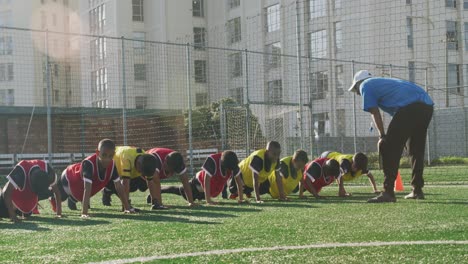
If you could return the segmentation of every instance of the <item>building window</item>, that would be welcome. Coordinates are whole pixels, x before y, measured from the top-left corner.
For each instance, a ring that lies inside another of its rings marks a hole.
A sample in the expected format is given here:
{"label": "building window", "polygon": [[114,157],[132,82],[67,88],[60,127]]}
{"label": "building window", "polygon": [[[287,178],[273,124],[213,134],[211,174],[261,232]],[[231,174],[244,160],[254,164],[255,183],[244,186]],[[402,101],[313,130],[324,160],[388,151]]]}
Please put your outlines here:
{"label": "building window", "polygon": [[12,55],[13,53],[13,41],[11,36],[6,36],[4,37],[0,37],[0,55]]}
{"label": "building window", "polygon": [[413,47],[414,42],[413,41],[413,21],[411,17],[407,17],[406,19],[406,23],[407,39],[407,47],[412,49]]}
{"label": "building window", "polygon": [[3,63],[1,64],[0,65],[0,81],[13,81],[14,79],[14,67],[13,63]]}
{"label": "building window", "polygon": [[460,65],[456,64],[448,64],[448,69],[447,88],[450,91],[455,91],[458,93],[460,93],[461,89],[460,84],[461,86],[461,81],[460,83],[461,78]]}
{"label": "building window", "polygon": [[465,51],[468,51],[468,24],[466,21],[464,24],[464,37]]}
{"label": "building window", "polygon": [[268,68],[276,68],[281,66],[281,42],[277,42],[266,46],[266,64]]}
{"label": "building window", "polygon": [[145,32],[133,32],[133,47],[135,52],[143,52],[145,49],[145,42],[146,36]]}
{"label": "building window", "polygon": [[415,83],[416,79],[415,64],[415,62],[413,61],[409,61],[408,64],[408,80],[411,82]]}
{"label": "building window", "polygon": [[284,125],[283,118],[270,118],[266,120],[266,125],[267,129],[266,132],[269,139],[276,139],[274,140],[282,139],[284,136]]}
{"label": "building window", "polygon": [[195,82],[200,83],[206,83],[207,80],[206,75],[206,61],[202,60],[195,60],[194,63],[195,81]]}
{"label": "building window", "polygon": [[46,29],[47,27],[47,17],[45,12],[43,11],[41,11],[41,27],[42,29]]}
{"label": "building window", "polygon": [[135,81],[146,81],[146,64],[134,64],[134,77]]}
{"label": "building window", "polygon": [[409,5],[413,4],[412,3],[412,0],[406,0],[406,4]]}
{"label": "building window", "polygon": [[13,106],[14,104],[14,91],[13,89],[10,89],[6,90],[0,90],[0,105],[7,106]]}
{"label": "building window", "polygon": [[271,32],[276,31],[280,29],[281,18],[280,17],[280,4],[276,4],[266,8],[266,28],[267,32]]}
{"label": "building window", "polygon": [[330,134],[330,122],[329,118],[328,113],[320,113],[316,114],[313,114],[313,120],[315,132],[319,134],[317,135],[324,136],[329,136]]}
{"label": "building window", "polygon": [[10,11],[6,11],[4,12],[0,12],[0,26],[12,26],[12,12]]}
{"label": "building window", "polygon": [[447,28],[446,37],[447,45],[447,49],[452,50],[458,50],[458,25],[456,21],[446,21]]}
{"label": "building window", "polygon": [[238,87],[236,88],[230,88],[228,91],[230,99],[231,98],[237,102],[239,104],[243,104],[244,95],[243,91],[243,87]]}
{"label": "building window", "polygon": [[310,73],[310,88],[312,100],[318,100],[326,98],[326,97],[328,90],[328,73],[327,71],[324,71],[320,72]]}
{"label": "building window", "polygon": [[240,0],[226,0],[228,1],[228,5],[230,9],[240,6]]}
{"label": "building window", "polygon": [[135,99],[135,108],[138,109],[146,109],[147,107],[147,97],[145,96],[136,96]]}
{"label": "building window", "polygon": [[464,10],[468,10],[468,0],[464,0],[463,3],[463,8]]}
{"label": "building window", "polygon": [[326,30],[322,30],[314,32],[313,32],[308,35],[310,35],[309,40],[310,38],[310,56],[316,58],[325,58],[327,55],[327,37]]}
{"label": "building window", "polygon": [[228,65],[229,69],[230,77],[233,78],[237,77],[242,76],[242,55],[239,51],[238,53],[236,53],[229,55],[228,59],[229,61]]}
{"label": "building window", "polygon": [[194,48],[197,49],[201,49],[203,50],[206,45],[206,30],[205,28],[195,27],[194,29],[193,27],[194,39]]}
{"label": "building window", "polygon": [[204,17],[204,0],[193,0],[192,3],[192,12],[194,17]]}
{"label": "building window", "polygon": [[311,19],[325,16],[326,14],[326,5],[327,1],[325,0],[309,0],[309,18]]}
{"label": "building window", "polygon": [[342,5],[342,1],[340,0],[335,0],[334,3],[334,8],[336,9],[340,9]]}
{"label": "building window", "polygon": [[106,21],[106,10],[105,3],[94,8],[89,11],[89,23],[90,33],[93,34],[103,34],[105,29]]}
{"label": "building window", "polygon": [[55,77],[59,77],[59,66],[56,62],[54,65],[54,75]]}
{"label": "building window", "polygon": [[457,6],[456,0],[446,0],[445,3],[446,3],[446,7],[451,8],[456,8]]}
{"label": "building window", "polygon": [[340,22],[335,22],[335,52],[337,53],[341,51],[342,49],[343,44],[342,31],[342,23]]}
{"label": "building window", "polygon": [[227,22],[228,42],[230,44],[232,44],[241,41],[241,22],[240,17],[238,17],[233,19],[232,19]]}
{"label": "building window", "polygon": [[282,81],[280,80],[275,80],[267,83],[267,94],[266,96],[267,102],[272,103],[281,103],[282,101]]}
{"label": "building window", "polygon": [[337,136],[344,137],[342,136],[346,136],[346,113],[344,109],[338,109],[336,110],[337,122]]}
{"label": "building window", "polygon": [[196,93],[196,107],[203,106],[208,104],[208,93],[204,92],[202,93]]}
{"label": "building window", "polygon": [[59,103],[60,99],[60,91],[58,90],[54,90],[54,96],[53,94],[54,100],[55,103]]}
{"label": "building window", "polygon": [[339,96],[344,94],[344,76],[343,65],[336,65],[335,68],[335,79],[336,91],[336,95]]}
{"label": "building window", "polygon": [[144,7],[144,0],[132,0],[132,7],[133,21],[139,22],[143,22],[144,20],[144,15],[143,11]]}

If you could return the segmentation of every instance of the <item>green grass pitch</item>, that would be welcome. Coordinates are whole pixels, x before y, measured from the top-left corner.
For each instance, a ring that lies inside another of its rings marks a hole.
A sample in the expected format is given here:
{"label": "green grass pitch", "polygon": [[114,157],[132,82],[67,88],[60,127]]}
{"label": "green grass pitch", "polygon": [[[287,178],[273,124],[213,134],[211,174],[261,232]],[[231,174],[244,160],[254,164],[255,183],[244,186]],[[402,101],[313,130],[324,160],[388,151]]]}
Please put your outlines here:
{"label": "green grass pitch", "polygon": [[[327,199],[319,200],[312,198],[300,200],[293,194],[290,202],[281,202],[270,199],[268,195],[263,196],[265,204],[249,204],[240,206],[234,201],[217,199],[222,203],[217,206],[201,206],[189,210],[182,198],[174,195],[164,195],[165,202],[172,209],[161,211],[150,211],[143,193],[132,193],[133,204],[144,211],[137,215],[124,215],[119,212],[120,206],[114,195],[112,207],[102,207],[99,194],[92,198],[90,211],[92,218],[85,220],[80,219],[79,212],[70,212],[63,202],[65,219],[54,219],[48,201],[41,201],[41,214],[19,224],[12,224],[6,219],[0,220],[0,263],[83,263],[152,256],[159,256],[212,250],[340,243],[404,241],[468,240],[468,189],[467,185],[441,186],[430,186],[425,187],[426,201],[403,200],[404,192],[397,194],[398,203],[392,204],[367,204],[366,200],[372,197],[370,186],[350,186],[346,189],[354,194],[351,198],[336,198],[337,189],[335,185],[322,190]],[[460,263],[468,261],[468,245],[406,245],[363,247],[326,248],[249,252],[231,254],[188,257],[154,261],[158,263],[374,263]],[[378,175],[379,187],[382,178]]]}

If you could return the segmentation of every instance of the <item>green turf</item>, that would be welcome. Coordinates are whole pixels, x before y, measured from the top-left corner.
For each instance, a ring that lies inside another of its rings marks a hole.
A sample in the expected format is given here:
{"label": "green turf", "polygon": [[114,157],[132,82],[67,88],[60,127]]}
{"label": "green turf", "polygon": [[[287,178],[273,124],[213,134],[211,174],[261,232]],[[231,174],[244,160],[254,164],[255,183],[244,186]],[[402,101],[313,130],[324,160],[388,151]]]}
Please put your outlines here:
{"label": "green turf", "polygon": [[[291,202],[279,202],[265,197],[265,204],[238,205],[233,201],[222,201],[221,205],[214,207],[203,206],[193,209],[187,208],[180,196],[164,195],[165,203],[173,206],[170,210],[150,212],[142,192],[132,197],[135,205],[146,211],[138,215],[122,215],[114,195],[114,204],[111,208],[101,207],[99,194],[92,199],[91,219],[81,220],[78,213],[64,209],[65,219],[54,219],[46,201],[40,202],[43,207],[41,215],[19,224],[12,224],[4,218],[0,223],[0,263],[77,263],[139,257],[237,248],[305,245],[336,242],[343,243],[385,241],[450,240],[468,240],[468,188],[464,186],[442,187],[427,187],[425,201],[410,201],[402,199],[403,193],[399,194],[397,204],[367,204],[365,200],[371,197],[371,187],[348,187],[353,194],[350,198],[336,198],[336,187],[325,188],[322,194],[328,197],[323,200],[312,199],[299,200],[294,195]],[[298,250],[240,253],[217,256],[205,256],[176,259],[162,261],[168,263],[181,263],[185,262],[202,263],[236,262],[245,263],[299,263],[303,262],[326,263],[373,263],[378,262],[391,263],[400,262],[445,263],[461,262],[468,259],[468,245],[416,245],[402,246]]]}

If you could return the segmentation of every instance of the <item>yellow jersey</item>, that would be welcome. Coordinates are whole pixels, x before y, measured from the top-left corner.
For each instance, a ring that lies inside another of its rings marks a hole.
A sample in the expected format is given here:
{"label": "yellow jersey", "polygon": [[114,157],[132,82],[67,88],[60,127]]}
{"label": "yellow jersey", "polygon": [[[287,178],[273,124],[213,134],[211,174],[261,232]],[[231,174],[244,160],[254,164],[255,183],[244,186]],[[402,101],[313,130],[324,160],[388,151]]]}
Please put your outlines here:
{"label": "yellow jersey", "polygon": [[135,166],[135,162],[138,156],[145,154],[144,150],[139,148],[126,146],[120,146],[116,147],[116,151],[113,159],[115,163],[118,173],[121,177],[126,178],[134,179],[140,177],[141,173],[137,171]]}
{"label": "yellow jersey", "polygon": [[249,156],[240,162],[239,166],[245,186],[253,188],[253,172],[256,172],[258,175],[259,184],[265,182],[271,174],[275,174],[276,169],[279,171],[279,161],[269,162],[265,157],[266,149],[262,149],[254,152]]}
{"label": "yellow jersey", "polygon": [[353,154],[344,154],[337,152],[331,152],[325,157],[327,158],[337,160],[340,165],[340,167],[343,172],[342,179],[345,181],[350,181],[354,180],[367,173],[367,172],[368,171],[364,172],[362,170],[358,170],[358,171],[353,173],[352,170],[351,166],[353,162]]}
{"label": "yellow jersey", "polygon": [[[281,159],[280,164],[281,162],[280,169],[280,173],[283,185],[285,195],[289,195],[298,185],[302,178],[303,171],[296,171],[292,166],[291,162],[293,157],[292,156]],[[272,198],[279,198],[279,190],[277,185],[276,178],[275,174],[270,174],[269,179],[270,185],[269,192]]]}

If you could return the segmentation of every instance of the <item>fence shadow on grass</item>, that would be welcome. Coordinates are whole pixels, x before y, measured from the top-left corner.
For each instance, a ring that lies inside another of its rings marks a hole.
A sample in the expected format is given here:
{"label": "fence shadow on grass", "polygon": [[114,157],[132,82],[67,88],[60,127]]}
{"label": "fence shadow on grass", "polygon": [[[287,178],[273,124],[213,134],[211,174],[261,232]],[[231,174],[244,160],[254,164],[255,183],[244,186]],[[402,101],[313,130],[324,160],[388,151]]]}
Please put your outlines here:
{"label": "fence shadow on grass", "polygon": [[60,218],[56,218],[52,216],[44,217],[35,217],[31,218],[31,221],[43,223],[45,223],[49,225],[56,225],[65,226],[63,225],[72,226],[90,226],[106,224],[110,224],[110,221],[108,221],[101,219],[96,219],[96,218],[92,216],[95,214],[91,214],[91,217],[86,219],[81,219],[79,215],[65,215],[64,213],[64,217]]}
{"label": "fence shadow on grass", "polygon": [[157,213],[161,211],[142,211],[137,214],[122,214],[98,213],[94,214],[94,217],[113,219],[122,219],[139,221],[156,222],[175,222],[191,224],[195,224],[212,225],[219,224],[221,223],[208,221],[192,220],[187,218],[177,217],[172,217],[159,214]]}
{"label": "fence shadow on grass", "polygon": [[0,220],[0,230],[22,230],[37,231],[42,232],[46,231],[50,231],[50,228],[42,227],[38,226],[38,224],[33,222],[27,221],[23,221],[19,223],[12,223],[8,221],[10,220],[2,219],[4,220]]}

